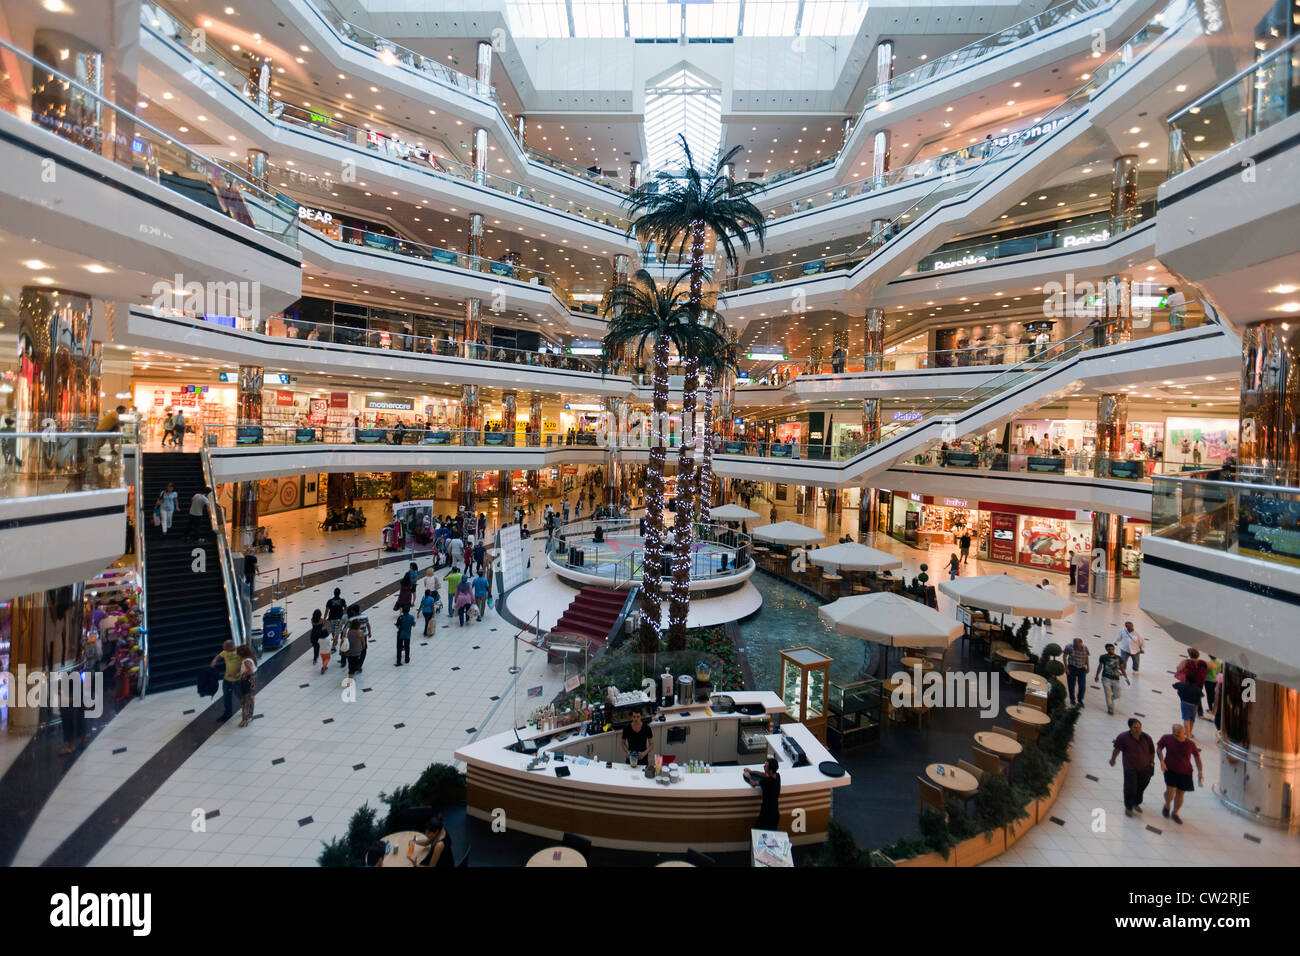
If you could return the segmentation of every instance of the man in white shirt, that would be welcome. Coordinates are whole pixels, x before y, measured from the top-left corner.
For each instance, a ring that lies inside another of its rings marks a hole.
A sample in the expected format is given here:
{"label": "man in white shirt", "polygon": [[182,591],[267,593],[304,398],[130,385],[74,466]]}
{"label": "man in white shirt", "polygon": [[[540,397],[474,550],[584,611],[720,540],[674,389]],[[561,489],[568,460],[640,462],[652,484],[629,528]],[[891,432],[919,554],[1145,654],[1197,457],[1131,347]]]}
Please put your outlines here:
{"label": "man in white shirt", "polygon": [[207,511],[211,504],[208,496],[211,492],[211,488],[205,487],[202,491],[195,494],[192,498],[189,513],[189,526],[187,532],[187,538],[197,538],[205,526]]}
{"label": "man in white shirt", "polygon": [[1126,621],[1117,638],[1117,646],[1120,652],[1121,660],[1121,667],[1127,670],[1129,658],[1132,658],[1132,671],[1135,676],[1139,673],[1140,656],[1145,650],[1145,639],[1134,630],[1134,625],[1132,621]]}

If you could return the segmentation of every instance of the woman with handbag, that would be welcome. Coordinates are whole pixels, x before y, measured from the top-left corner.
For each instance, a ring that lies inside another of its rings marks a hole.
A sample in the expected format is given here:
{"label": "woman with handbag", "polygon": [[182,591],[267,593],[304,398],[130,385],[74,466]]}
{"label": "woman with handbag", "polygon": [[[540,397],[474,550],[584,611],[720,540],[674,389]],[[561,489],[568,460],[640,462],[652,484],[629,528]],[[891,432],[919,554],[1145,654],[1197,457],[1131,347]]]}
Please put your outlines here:
{"label": "woman with handbag", "polygon": [[172,525],[178,494],[175,490],[173,484],[169,482],[164,491],[160,493],[155,506],[155,515],[161,527],[162,534],[166,534]]}
{"label": "woman with handbag", "polygon": [[241,660],[240,669],[238,673],[238,688],[241,695],[241,707],[242,719],[238,727],[245,727],[254,716],[254,699],[256,688],[256,674],[257,664],[253,650],[247,645],[240,645],[237,649],[237,653]]}

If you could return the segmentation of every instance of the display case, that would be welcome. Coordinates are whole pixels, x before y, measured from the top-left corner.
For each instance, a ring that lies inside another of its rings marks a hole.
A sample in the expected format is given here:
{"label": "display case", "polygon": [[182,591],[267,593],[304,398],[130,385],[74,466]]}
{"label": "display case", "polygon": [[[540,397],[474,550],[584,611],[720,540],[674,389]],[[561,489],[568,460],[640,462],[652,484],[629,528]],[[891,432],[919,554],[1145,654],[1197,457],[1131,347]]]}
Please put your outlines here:
{"label": "display case", "polygon": [[830,664],[834,659],[809,647],[799,647],[780,651],[782,680],[781,697],[786,707],[789,718],[804,724],[823,745],[826,741],[827,713],[826,699]]}
{"label": "display case", "polygon": [[828,685],[827,726],[829,743],[842,752],[850,750],[879,738],[882,712],[882,691],[881,682],[873,677],[849,682],[842,685],[831,681]]}

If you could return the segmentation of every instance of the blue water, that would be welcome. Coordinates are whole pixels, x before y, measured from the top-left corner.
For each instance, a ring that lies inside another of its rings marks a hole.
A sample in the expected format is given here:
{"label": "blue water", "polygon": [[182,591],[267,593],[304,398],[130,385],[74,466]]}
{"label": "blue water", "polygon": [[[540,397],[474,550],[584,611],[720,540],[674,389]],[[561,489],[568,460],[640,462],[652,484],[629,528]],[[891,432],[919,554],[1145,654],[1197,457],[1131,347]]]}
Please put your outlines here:
{"label": "blue water", "polygon": [[863,670],[864,656],[875,646],[868,642],[840,635],[818,617],[819,600],[800,590],[761,572],[753,575],[750,580],[763,596],[762,609],[740,623],[756,688],[780,693],[780,650],[808,646],[833,658],[830,668],[830,680],[841,685],[854,679]]}

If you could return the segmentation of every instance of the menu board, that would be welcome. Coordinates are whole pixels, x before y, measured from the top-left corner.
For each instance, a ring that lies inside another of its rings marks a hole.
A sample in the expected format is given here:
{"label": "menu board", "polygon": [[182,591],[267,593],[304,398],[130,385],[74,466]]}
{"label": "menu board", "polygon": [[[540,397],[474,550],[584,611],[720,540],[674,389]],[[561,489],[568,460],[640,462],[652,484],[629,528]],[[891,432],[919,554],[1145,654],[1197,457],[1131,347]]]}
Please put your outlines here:
{"label": "menu board", "polygon": [[991,533],[989,545],[989,555],[991,559],[1007,562],[1016,562],[1016,539],[1018,516],[1012,514],[994,513],[991,516]]}

